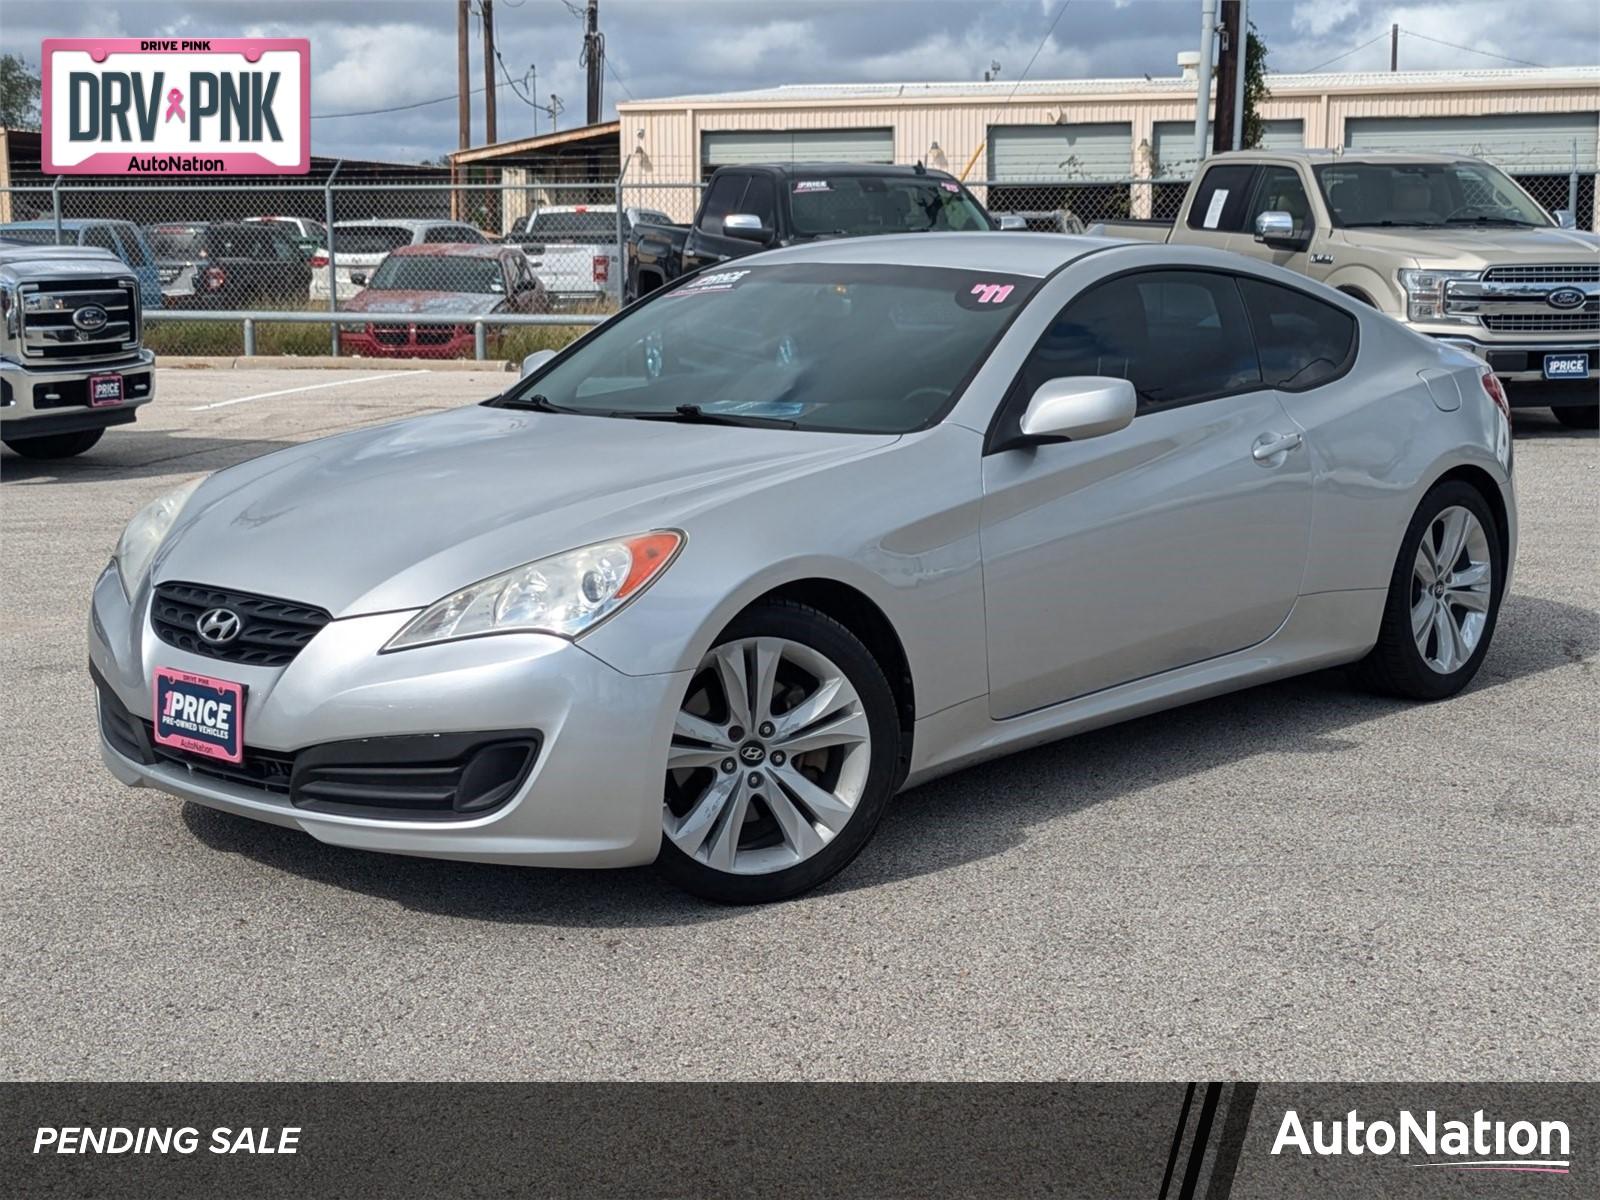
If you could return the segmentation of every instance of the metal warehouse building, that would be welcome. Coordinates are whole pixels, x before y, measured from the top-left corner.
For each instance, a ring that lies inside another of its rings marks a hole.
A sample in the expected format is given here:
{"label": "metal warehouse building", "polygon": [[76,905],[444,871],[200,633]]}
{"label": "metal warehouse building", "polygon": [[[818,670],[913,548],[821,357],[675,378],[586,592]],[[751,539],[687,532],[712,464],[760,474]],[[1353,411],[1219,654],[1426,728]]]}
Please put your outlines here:
{"label": "metal warehouse building", "polygon": [[[1046,207],[1096,208],[1090,215],[1166,215],[1194,166],[1195,80],[1188,72],[1168,78],[782,86],[761,90],[623,102],[617,106],[628,188],[684,220],[692,210],[695,192],[681,184],[702,179],[720,165],[765,161],[835,160],[929,164],[964,177],[995,207],[1014,211],[1030,190]],[[1593,188],[1600,152],[1600,67],[1271,76],[1271,97],[1262,108],[1266,146],[1440,150],[1486,157],[1521,179],[1549,208],[1565,207],[1569,175],[1578,173],[1580,224],[1594,228]]]}

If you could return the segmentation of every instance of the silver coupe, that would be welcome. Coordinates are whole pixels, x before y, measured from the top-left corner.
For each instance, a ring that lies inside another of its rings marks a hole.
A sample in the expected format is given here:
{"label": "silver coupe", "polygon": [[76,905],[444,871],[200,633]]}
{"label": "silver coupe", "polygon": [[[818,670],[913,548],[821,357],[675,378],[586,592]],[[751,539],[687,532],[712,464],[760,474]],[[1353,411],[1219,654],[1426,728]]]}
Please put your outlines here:
{"label": "silver coupe", "polygon": [[898,790],[1016,749],[1236,688],[1343,663],[1390,694],[1437,701],[1466,687],[1487,654],[1517,545],[1506,398],[1484,365],[1308,279],[1222,251],[1051,235],[982,233],[837,240],[777,251],[705,271],[626,310],[558,354],[535,356],[520,382],[482,404],[317,440],[222,471],[157,500],[133,519],[94,590],[89,642],[105,761],[116,778],[352,848],[538,866],[617,867],[654,862],[676,883],[716,901],[757,903],[803,893],[852,861]]}

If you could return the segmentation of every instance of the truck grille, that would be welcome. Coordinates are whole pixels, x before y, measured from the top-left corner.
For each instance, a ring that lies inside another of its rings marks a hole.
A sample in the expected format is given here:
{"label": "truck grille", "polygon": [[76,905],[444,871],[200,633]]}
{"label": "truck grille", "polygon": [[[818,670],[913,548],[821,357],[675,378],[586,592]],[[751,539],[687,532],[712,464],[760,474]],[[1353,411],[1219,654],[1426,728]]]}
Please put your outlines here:
{"label": "truck grille", "polygon": [[[122,358],[139,346],[139,303],[136,284],[112,279],[54,281],[23,284],[19,289],[21,348],[25,358],[36,360],[88,360]],[[97,324],[78,317],[79,311],[93,307],[102,310],[105,319]]]}
{"label": "truck grille", "polygon": [[1600,282],[1600,263],[1580,264],[1543,264],[1498,266],[1489,268],[1484,275],[1485,282],[1573,284],[1591,282]]}
{"label": "truck grille", "polygon": [[1482,320],[1485,327],[1495,332],[1540,332],[1587,333],[1600,332],[1600,311],[1587,311],[1559,313],[1553,312],[1485,315]]}
{"label": "truck grille", "polygon": [[[157,585],[150,611],[151,626],[162,641],[191,653],[256,666],[276,667],[287,665],[332,617],[326,610],[272,598],[178,582]],[[203,641],[196,628],[200,616],[213,608],[228,608],[240,618],[241,631],[233,641],[220,646]]]}

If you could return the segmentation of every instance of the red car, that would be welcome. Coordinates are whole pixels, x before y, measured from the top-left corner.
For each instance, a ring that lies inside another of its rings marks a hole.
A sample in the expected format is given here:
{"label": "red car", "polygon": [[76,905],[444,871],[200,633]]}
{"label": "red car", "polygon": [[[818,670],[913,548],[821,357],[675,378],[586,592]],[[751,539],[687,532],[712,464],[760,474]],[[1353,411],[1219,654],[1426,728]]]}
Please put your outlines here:
{"label": "red car", "polygon": [[[444,243],[403,246],[390,252],[367,279],[353,274],[352,280],[365,288],[348,301],[344,312],[417,314],[419,320],[402,324],[340,324],[340,344],[344,352],[363,356],[445,358],[471,356],[474,352],[474,325],[426,320],[428,314],[460,314],[541,313],[550,311],[548,296],[521,249],[497,244]],[[502,327],[489,326],[486,332],[491,343],[498,339]]]}

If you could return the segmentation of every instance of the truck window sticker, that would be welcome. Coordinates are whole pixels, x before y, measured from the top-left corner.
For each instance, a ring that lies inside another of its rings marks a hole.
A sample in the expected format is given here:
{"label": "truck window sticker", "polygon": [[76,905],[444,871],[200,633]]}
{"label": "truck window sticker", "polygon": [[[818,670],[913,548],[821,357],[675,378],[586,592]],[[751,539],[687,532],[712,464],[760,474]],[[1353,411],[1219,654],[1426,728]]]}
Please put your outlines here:
{"label": "truck window sticker", "polygon": [[795,182],[793,189],[795,194],[810,192],[824,192],[832,190],[830,184],[827,180],[803,180]]}
{"label": "truck window sticker", "polygon": [[1229,194],[1229,190],[1220,188],[1213,193],[1207,208],[1203,223],[1205,229],[1217,229],[1221,219],[1224,206]]}

